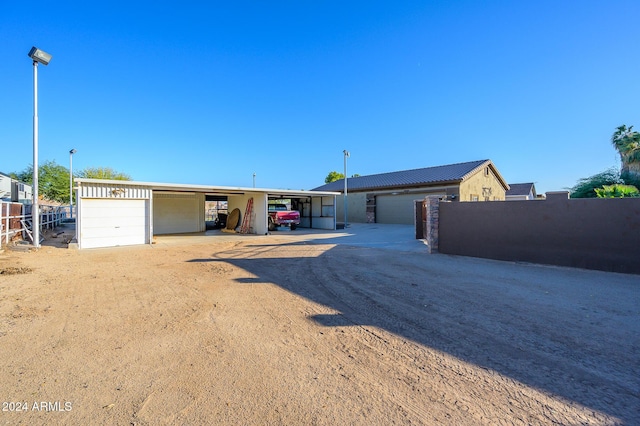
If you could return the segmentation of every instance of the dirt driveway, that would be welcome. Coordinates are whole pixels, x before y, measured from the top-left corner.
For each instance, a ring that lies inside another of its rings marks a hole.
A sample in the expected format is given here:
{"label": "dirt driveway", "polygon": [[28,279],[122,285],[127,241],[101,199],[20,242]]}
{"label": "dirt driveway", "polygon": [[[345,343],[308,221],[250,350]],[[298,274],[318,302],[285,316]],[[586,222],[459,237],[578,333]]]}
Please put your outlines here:
{"label": "dirt driveway", "polygon": [[533,424],[640,424],[640,276],[510,263],[291,239],[275,235],[253,239],[199,240],[194,243],[76,251],[48,246],[35,253],[4,252],[0,259],[0,325],[0,424],[250,424],[454,424],[458,425]]}

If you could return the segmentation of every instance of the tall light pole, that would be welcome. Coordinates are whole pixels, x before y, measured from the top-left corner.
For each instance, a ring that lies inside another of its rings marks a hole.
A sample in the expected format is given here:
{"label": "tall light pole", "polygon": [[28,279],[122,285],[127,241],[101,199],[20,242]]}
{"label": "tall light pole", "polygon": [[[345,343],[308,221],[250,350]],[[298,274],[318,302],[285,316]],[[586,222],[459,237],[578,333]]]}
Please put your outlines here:
{"label": "tall light pole", "polygon": [[343,149],[344,159],[344,212],[344,226],[346,229],[347,225],[347,160],[350,156],[350,155],[349,151]]}
{"label": "tall light pole", "polygon": [[38,62],[46,66],[50,61],[53,56],[33,46],[27,55],[33,60],[34,103],[33,128],[33,192],[32,216],[33,244],[37,249],[40,245],[40,224],[38,196],[38,108],[38,80],[37,76]]}
{"label": "tall light pole", "polygon": [[70,157],[70,218],[73,219],[73,172],[72,161],[72,157],[77,151],[76,149],[72,149],[69,151]]}
{"label": "tall light pole", "polygon": [[256,174],[254,171],[253,176],[253,186],[255,189],[256,183]]}

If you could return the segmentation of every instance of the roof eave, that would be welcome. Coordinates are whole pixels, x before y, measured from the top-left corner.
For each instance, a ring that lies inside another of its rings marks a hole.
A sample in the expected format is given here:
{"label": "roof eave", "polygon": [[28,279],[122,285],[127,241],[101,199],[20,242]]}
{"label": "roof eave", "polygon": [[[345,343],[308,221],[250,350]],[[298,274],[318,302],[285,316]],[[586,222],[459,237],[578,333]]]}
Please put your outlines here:
{"label": "roof eave", "polygon": [[287,189],[244,187],[215,186],[207,185],[179,184],[169,183],[147,182],[117,180],[78,178],[74,180],[77,184],[85,183],[110,185],[131,186],[139,186],[148,187],[152,190],[160,191],[164,190],[171,191],[213,192],[224,192],[232,194],[239,194],[260,192],[264,193],[280,195],[301,196],[337,196],[341,192],[323,191],[293,190]]}
{"label": "roof eave", "polygon": [[491,160],[487,160],[482,163],[464,175],[461,181],[465,180],[476,173],[481,169],[487,166],[491,168],[494,174],[498,179],[501,184],[506,191],[510,189],[510,187],[502,176],[497,169]]}

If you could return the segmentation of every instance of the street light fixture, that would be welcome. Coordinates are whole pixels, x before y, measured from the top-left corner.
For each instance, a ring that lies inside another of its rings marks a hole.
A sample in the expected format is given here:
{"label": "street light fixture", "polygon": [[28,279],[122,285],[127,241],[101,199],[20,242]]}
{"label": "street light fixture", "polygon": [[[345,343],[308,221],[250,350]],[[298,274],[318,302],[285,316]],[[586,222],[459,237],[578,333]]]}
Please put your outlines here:
{"label": "street light fixture", "polygon": [[73,172],[72,161],[72,157],[77,151],[76,149],[72,149],[69,151],[70,157],[70,219],[73,219]]}
{"label": "street light fixture", "polygon": [[347,225],[347,160],[350,156],[350,155],[349,151],[345,150],[343,150],[344,158],[344,226],[346,229]]}
{"label": "street light fixture", "polygon": [[34,104],[33,127],[33,191],[32,218],[33,240],[33,244],[36,249],[40,246],[40,223],[38,196],[38,82],[37,73],[38,63],[48,65],[53,55],[51,55],[33,46],[27,55],[33,60]]}

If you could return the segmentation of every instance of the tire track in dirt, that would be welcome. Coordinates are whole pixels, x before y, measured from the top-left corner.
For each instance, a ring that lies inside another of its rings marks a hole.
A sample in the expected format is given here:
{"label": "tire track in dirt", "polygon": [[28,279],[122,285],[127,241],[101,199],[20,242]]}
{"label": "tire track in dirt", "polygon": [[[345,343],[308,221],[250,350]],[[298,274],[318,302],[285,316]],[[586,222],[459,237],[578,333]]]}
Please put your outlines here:
{"label": "tire track in dirt", "polygon": [[[343,315],[348,318],[354,323],[361,323],[362,317],[373,316],[375,324],[381,324],[384,328],[393,330],[398,323],[403,325],[398,328],[402,335],[416,336],[422,333],[433,333],[433,327],[425,328],[422,323],[412,320],[416,318],[420,318],[422,313],[417,310],[408,303],[388,296],[388,292],[382,293],[375,291],[378,286],[353,285],[355,281],[352,276],[348,277],[344,274],[345,253],[341,252],[337,257],[323,257],[320,261],[320,265],[315,267],[324,274],[329,273],[332,280],[321,279],[315,281],[323,286],[335,301],[341,301]],[[508,393],[510,410],[514,414],[513,409],[520,405],[520,413],[518,417],[525,419],[529,417],[528,413],[535,412],[537,408],[547,405],[548,398],[531,392],[524,392],[522,384],[507,379],[509,385],[502,389]],[[572,409],[564,413],[576,421],[589,421],[589,417]],[[591,422],[597,423],[611,421],[601,414],[594,414],[590,418]],[[478,368],[467,368],[460,376],[476,376]],[[528,420],[545,422],[557,420],[558,415],[554,416]],[[375,275],[377,280],[392,277],[385,277],[384,272],[376,268]],[[349,306],[344,300],[354,300],[354,294],[357,298],[357,306]],[[402,306],[402,317],[395,314],[398,310],[398,301]],[[483,394],[472,395],[472,400],[482,399]],[[370,327],[360,325],[361,329],[370,334]],[[466,341],[460,337],[453,336],[458,343]],[[416,355],[400,352],[410,359]],[[550,410],[537,410],[537,412],[548,413]],[[374,339],[377,347],[380,343],[380,339]],[[411,328],[410,332],[404,328],[407,324]],[[440,365],[438,370],[450,367]],[[312,273],[315,269],[313,265],[310,269]],[[328,287],[327,282],[331,282],[331,288]],[[499,376],[504,383],[504,376]],[[364,304],[369,308],[361,308]],[[452,319],[444,316],[448,321]],[[555,400],[556,410],[558,404]],[[528,398],[523,398],[526,393]],[[456,406],[458,401],[453,401]]]}
{"label": "tire track in dirt", "polygon": [[[375,324],[383,324],[384,329],[397,330],[404,336],[420,336],[420,333],[433,333],[433,327],[424,327],[424,323],[414,320],[423,317],[425,313],[409,309],[407,303],[403,303],[403,310],[399,311],[395,304],[396,300],[386,294],[367,290],[376,288],[354,284],[354,279],[344,279],[342,263],[346,260],[343,251],[339,256],[335,256],[330,260],[325,258],[323,267],[333,278],[328,282],[341,291],[336,297],[348,300],[348,294],[356,294],[360,297],[359,304],[367,303],[375,308],[368,311],[375,313]],[[455,294],[456,305],[461,306],[466,304],[468,310],[484,312],[480,322],[475,323],[462,316],[443,311],[438,314],[439,318],[429,315],[429,323],[437,323],[450,333],[443,344],[439,335],[436,340],[440,348],[455,356],[460,352],[464,357],[479,358],[474,354],[477,348],[488,347],[493,354],[509,354],[512,349],[513,342],[485,330],[479,333],[478,325],[492,324],[486,319],[486,311],[492,311],[488,306],[477,308],[475,299],[460,300],[459,296]],[[588,372],[579,367],[574,366],[574,374],[578,371],[578,377],[570,376],[561,367],[576,356],[573,352],[561,354],[546,351],[546,347],[537,347],[529,353],[520,348],[516,359],[512,361],[510,356],[498,364],[500,370],[521,372],[526,366],[532,374],[540,374],[541,368],[548,372],[548,378],[542,380],[551,381],[564,376],[567,381],[580,380],[589,380]],[[610,417],[601,413],[594,413],[590,421],[613,421]],[[620,384],[612,379],[606,378],[602,380],[605,390],[611,383],[612,387]],[[413,328],[410,333],[404,328],[394,328],[398,322]],[[375,276],[384,276],[384,273],[374,266]],[[571,408],[571,413],[581,419],[582,414]],[[616,412],[624,412],[627,407],[619,406]],[[490,366],[494,365],[495,360],[486,358]],[[455,343],[453,347],[448,345],[452,337]],[[593,393],[593,388],[588,385],[589,392]],[[430,342],[422,337],[419,341]],[[537,403],[543,404],[545,397]],[[609,408],[613,401],[608,401]],[[523,333],[528,336],[533,333]],[[453,298],[449,294],[446,298]],[[522,321],[526,325],[526,318]],[[369,312],[363,316],[369,316]],[[464,349],[461,353],[459,348]]]}
{"label": "tire track in dirt", "polygon": [[[350,339],[354,337],[360,339],[364,338],[385,341],[381,337],[371,330],[352,321],[340,311],[340,307],[336,309],[335,304],[340,305],[338,296],[325,285],[312,264],[297,259],[292,261],[288,260],[289,265],[280,271],[288,271],[276,278],[275,282],[282,283],[283,275],[289,280],[297,280],[301,267],[306,268],[305,280],[305,289],[325,292],[322,296],[316,295],[309,298],[295,293],[288,293],[289,297],[295,300],[295,303],[286,303],[285,306],[304,306],[304,319],[298,319],[298,315],[290,315],[284,307],[277,310],[269,309],[274,304],[259,299],[258,295],[254,292],[257,304],[269,315],[276,324],[286,322],[288,327],[299,331],[306,330],[306,336],[314,342],[314,350],[322,354],[322,358],[327,360],[331,359],[338,370],[343,371],[342,375],[347,380],[354,380],[361,385],[375,388],[381,386],[380,376],[370,369],[365,367],[359,359],[358,354],[361,350],[367,350],[376,354],[376,362],[383,364],[381,370],[388,372],[393,370],[398,378],[405,378],[411,369],[403,365],[399,367],[394,359],[384,360],[380,355],[380,350],[372,345],[361,341],[362,347],[355,352],[347,345],[342,342],[342,347],[330,346],[325,339],[319,338],[309,328],[309,320],[319,315],[334,315],[341,318],[338,322],[342,325],[359,329],[356,333],[348,332]],[[380,394],[388,395],[391,400],[407,419],[411,418],[418,423],[434,417],[432,412],[425,410],[421,404],[403,396],[407,393],[398,391],[396,395],[390,395],[385,388]],[[317,300],[324,300],[328,298],[338,302],[330,306],[318,305]],[[263,279],[270,275],[260,270],[255,271]],[[343,310],[349,310],[349,306],[343,305]]]}
{"label": "tire track in dirt", "polygon": [[[450,413],[445,410],[434,410],[433,404],[440,402],[433,393],[425,392],[424,384],[429,382],[424,380],[425,368],[420,366],[430,365],[426,362],[419,363],[417,359],[424,358],[423,351],[412,343],[388,334],[384,331],[362,323],[362,311],[369,313],[375,312],[380,313],[384,307],[360,290],[360,286],[352,285],[353,277],[347,277],[344,273],[344,268],[339,268],[334,265],[335,257],[323,257],[318,264],[310,265],[310,272],[314,277],[314,284],[322,288],[333,302],[340,305],[340,315],[343,319],[339,323],[349,323],[356,328],[359,338],[346,343],[343,348],[347,348],[355,343],[359,343],[373,352],[378,354],[378,362],[385,366],[386,371],[395,371],[400,380],[404,381],[408,389],[392,397],[396,404],[411,412],[423,421],[430,419],[441,421],[452,421]],[[408,396],[416,392],[420,395],[427,398],[431,404],[430,410],[424,407],[424,401],[416,401]],[[354,294],[360,297],[357,308],[344,301],[352,299]],[[435,360],[432,353],[429,359],[430,364],[443,362],[442,356]],[[331,281],[326,279],[327,271],[331,277]],[[362,302],[369,306],[363,309]],[[366,372],[365,377],[371,375]]]}

